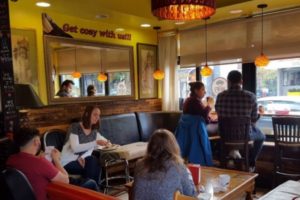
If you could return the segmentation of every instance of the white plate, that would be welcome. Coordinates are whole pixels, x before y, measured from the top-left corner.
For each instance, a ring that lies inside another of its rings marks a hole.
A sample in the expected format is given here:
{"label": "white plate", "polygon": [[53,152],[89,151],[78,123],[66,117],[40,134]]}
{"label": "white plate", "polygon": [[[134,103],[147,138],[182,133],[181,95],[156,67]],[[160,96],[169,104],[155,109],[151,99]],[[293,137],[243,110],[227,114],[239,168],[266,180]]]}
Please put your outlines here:
{"label": "white plate", "polygon": [[110,151],[118,149],[120,146],[120,145],[113,144],[111,147],[105,147],[100,150],[102,151]]}

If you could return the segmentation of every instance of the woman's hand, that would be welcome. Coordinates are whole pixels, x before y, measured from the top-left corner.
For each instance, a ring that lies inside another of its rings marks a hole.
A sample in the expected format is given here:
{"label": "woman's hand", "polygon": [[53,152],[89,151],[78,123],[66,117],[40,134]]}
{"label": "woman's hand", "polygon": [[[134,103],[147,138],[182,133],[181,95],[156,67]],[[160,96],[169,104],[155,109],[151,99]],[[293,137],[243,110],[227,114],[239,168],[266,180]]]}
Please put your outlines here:
{"label": "woman's hand", "polygon": [[85,159],[81,157],[80,158],[79,156],[78,161],[82,168],[84,168],[85,164]]}
{"label": "woman's hand", "polygon": [[107,140],[98,140],[96,141],[98,145],[103,146],[107,146],[111,145],[110,141],[109,140],[105,141]]}
{"label": "woman's hand", "polygon": [[214,105],[214,101],[213,97],[208,96],[208,97],[206,98],[207,104],[209,107],[213,107]]}
{"label": "woman's hand", "polygon": [[60,152],[56,149],[54,149],[56,148],[52,149],[51,154],[51,158],[52,158],[54,162],[60,162],[60,156],[61,156]]}

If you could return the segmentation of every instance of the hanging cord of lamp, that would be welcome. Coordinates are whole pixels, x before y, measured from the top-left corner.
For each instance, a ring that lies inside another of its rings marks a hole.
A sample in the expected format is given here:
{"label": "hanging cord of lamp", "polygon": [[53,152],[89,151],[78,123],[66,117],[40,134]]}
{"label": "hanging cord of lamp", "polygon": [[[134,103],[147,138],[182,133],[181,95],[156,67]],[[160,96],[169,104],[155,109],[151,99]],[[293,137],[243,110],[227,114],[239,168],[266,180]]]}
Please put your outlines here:
{"label": "hanging cord of lamp", "polygon": [[208,59],[207,42],[207,21],[209,18],[210,17],[204,19],[205,21],[205,66],[202,67],[200,72],[201,74],[201,76],[206,77],[212,75],[213,71],[208,65],[207,61]]}
{"label": "hanging cord of lamp", "polygon": [[255,61],[255,65],[258,67],[264,67],[268,65],[269,64],[269,60],[267,56],[263,53],[264,45],[263,41],[264,37],[263,38],[264,34],[264,8],[267,8],[267,4],[258,4],[260,5],[256,6],[262,10],[261,17],[261,52],[259,56],[257,57],[256,57]]}
{"label": "hanging cord of lamp", "polygon": [[97,79],[99,80],[97,81],[103,82],[107,81],[107,76],[104,72],[103,74],[102,68],[103,70],[102,66],[103,68],[102,63],[102,59],[101,50],[99,50],[100,65],[100,74],[99,72]]}
{"label": "hanging cord of lamp", "polygon": [[[156,69],[153,74],[153,78],[157,80],[161,80],[164,79],[165,74],[164,73],[163,71],[158,68],[157,67],[157,71]],[[156,26],[152,28],[155,29],[157,32],[157,44],[159,41],[158,31],[160,30],[160,27],[159,26]]]}
{"label": "hanging cord of lamp", "polygon": [[80,78],[81,77],[81,73],[77,70],[77,47],[75,47],[75,70],[72,74],[72,77],[75,78]]}

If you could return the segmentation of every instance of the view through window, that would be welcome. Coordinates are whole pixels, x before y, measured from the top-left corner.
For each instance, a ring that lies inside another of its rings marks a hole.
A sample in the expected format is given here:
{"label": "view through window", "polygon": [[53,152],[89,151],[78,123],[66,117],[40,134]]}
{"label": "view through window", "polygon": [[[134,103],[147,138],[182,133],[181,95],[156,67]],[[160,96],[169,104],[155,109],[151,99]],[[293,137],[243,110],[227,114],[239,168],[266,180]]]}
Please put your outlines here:
{"label": "view through window", "polygon": [[271,61],[267,67],[261,68],[257,68],[257,88],[256,92],[258,105],[263,107],[264,113],[265,115],[261,117],[257,124],[257,125],[265,134],[269,135],[273,135],[272,120],[271,115],[300,115],[300,58],[289,59],[275,60]]}
{"label": "view through window", "polygon": [[[213,69],[213,73],[211,76],[202,78],[202,82],[204,83],[206,90],[206,95],[203,100],[207,99],[205,97],[210,96],[216,99],[217,95],[221,92],[227,89],[227,76],[230,71],[235,70],[242,71],[242,64],[240,63],[236,63],[234,64],[230,64],[214,66],[209,66]],[[181,109],[184,99],[189,96],[190,90],[189,83],[195,81],[196,81],[196,67],[185,67],[187,68],[182,68],[178,70],[179,84],[178,91],[179,89],[179,94]]]}

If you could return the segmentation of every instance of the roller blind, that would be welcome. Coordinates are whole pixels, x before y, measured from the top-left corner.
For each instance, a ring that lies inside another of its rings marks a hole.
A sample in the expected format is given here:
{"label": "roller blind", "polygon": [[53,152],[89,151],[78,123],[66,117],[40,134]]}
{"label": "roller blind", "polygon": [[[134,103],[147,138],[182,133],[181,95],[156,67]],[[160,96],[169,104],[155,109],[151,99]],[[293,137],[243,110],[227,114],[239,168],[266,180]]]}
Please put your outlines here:
{"label": "roller blind", "polygon": [[[101,71],[105,72],[110,71],[130,71],[130,56],[128,50],[112,49],[103,49],[77,48],[75,52],[75,48],[68,49],[64,49],[56,50],[58,70],[59,74],[70,74],[75,71],[75,65],[78,71],[82,73],[97,73]],[[76,52],[76,58],[74,57]]]}
{"label": "roller blind", "polygon": [[[261,39],[261,17],[254,17],[256,18],[242,19],[237,21],[229,22],[222,24],[216,24],[208,25],[208,60],[210,64],[220,64],[226,62],[232,62],[240,60],[244,63],[253,62],[256,56],[260,55]],[[300,56],[300,25],[298,21],[300,18],[300,9],[284,13],[270,14],[264,17],[264,52],[271,58],[283,58]],[[205,59],[204,28],[197,29],[180,31],[180,45],[181,65],[200,65],[204,63]]]}

